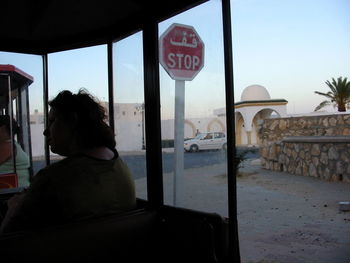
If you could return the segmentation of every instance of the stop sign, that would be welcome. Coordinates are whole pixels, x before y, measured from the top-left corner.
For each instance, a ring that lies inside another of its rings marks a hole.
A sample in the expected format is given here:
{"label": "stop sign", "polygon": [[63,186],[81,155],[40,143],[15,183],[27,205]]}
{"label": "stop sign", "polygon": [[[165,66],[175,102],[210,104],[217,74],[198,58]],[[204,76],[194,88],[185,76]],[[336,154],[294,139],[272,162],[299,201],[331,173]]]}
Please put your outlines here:
{"label": "stop sign", "polygon": [[159,42],[160,50],[160,62],[172,79],[177,80],[185,80],[189,81],[193,79],[204,66],[204,44],[195,29],[191,26],[174,23],[161,35]]}

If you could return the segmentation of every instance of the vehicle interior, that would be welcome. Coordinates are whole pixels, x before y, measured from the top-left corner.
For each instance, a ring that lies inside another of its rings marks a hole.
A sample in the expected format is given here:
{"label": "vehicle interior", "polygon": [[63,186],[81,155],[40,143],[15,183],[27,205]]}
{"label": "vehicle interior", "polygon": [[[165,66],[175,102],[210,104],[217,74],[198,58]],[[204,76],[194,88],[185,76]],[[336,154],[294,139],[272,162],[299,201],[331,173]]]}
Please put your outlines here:
{"label": "vehicle interior", "polygon": [[[106,216],[77,222],[0,235],[0,256],[2,262],[19,262],[25,260],[40,262],[137,262],[148,260],[166,262],[240,262],[237,221],[236,176],[238,163],[235,158],[234,116],[232,111],[234,103],[230,5],[230,0],[220,0],[220,32],[223,38],[223,73],[225,80],[223,90],[226,114],[227,149],[225,153],[227,177],[227,194],[225,203],[227,215],[184,206],[177,206],[165,201],[164,174],[163,166],[161,108],[161,79],[159,69],[159,26],[163,21],[204,4],[209,1],[187,0],[162,2],[133,0],[127,1],[100,0],[74,1],[63,0],[29,1],[22,0],[14,1],[6,0],[1,3],[1,17],[0,51],[5,52],[39,56],[42,61],[42,84],[43,121],[46,126],[48,116],[50,55],[83,48],[105,45],[107,52],[107,96],[110,126],[116,130],[115,101],[114,44],[138,32],[142,32],[141,44],[143,49],[143,86],[144,102],[142,127],[144,124],[145,162],[144,172],[147,187],[145,196],[138,196],[138,208],[134,211],[119,215]],[[22,118],[22,127],[29,127],[28,104],[18,99],[16,103],[24,106],[16,114]],[[0,200],[4,211],[4,203],[21,189],[14,187],[0,190]],[[25,148],[30,146],[28,128],[22,130],[22,141]],[[49,153],[49,147],[45,143],[45,165],[51,164],[52,158]],[[5,70],[0,90],[8,84],[7,79],[10,73]],[[22,98],[29,98],[25,93]]]}

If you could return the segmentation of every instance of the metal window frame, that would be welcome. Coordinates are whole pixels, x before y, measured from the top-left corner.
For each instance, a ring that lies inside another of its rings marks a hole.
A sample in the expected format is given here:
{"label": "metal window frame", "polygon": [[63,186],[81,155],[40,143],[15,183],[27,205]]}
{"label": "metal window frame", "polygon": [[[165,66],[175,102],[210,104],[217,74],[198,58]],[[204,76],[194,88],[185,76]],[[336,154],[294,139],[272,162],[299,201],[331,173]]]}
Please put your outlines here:
{"label": "metal window frame", "polygon": [[[44,128],[45,130],[48,126],[48,116],[49,112],[48,105],[49,88],[48,83],[48,54],[44,54],[43,56],[42,54],[43,70],[43,97],[44,123]],[[44,137],[44,147],[45,159],[46,165],[50,165],[50,154],[49,145],[45,136]]]}
{"label": "metal window frame", "polygon": [[230,0],[222,0],[222,8],[223,30],[224,46],[225,80],[226,104],[226,116],[227,138],[227,172],[228,194],[228,203],[229,225],[229,259],[240,263],[240,256],[238,232],[237,209],[237,180],[236,182],[237,174],[236,150],[235,129],[234,98],[234,87],[233,64],[232,38],[231,19],[231,11]]}
{"label": "metal window frame", "polygon": [[162,162],[161,139],[161,124],[160,101],[159,61],[158,32],[158,21],[152,21],[143,27],[143,48],[144,70],[144,78],[145,124],[146,146],[146,159],[147,181],[147,193],[150,206],[158,208],[164,204],[163,189],[163,173]]}
{"label": "metal window frame", "polygon": [[[163,193],[161,138],[160,98],[159,70],[158,21],[153,21],[144,27],[143,35],[144,59],[144,80],[146,127],[146,142],[147,178],[148,200],[151,206],[158,207],[164,204]],[[229,258],[236,262],[240,262],[240,257],[238,233],[237,210],[237,197],[236,180],[237,164],[235,160],[236,154],[234,106],[234,90],[233,67],[232,37],[231,22],[231,13],[230,0],[222,0],[222,16],[224,41],[225,85],[226,109],[227,145],[228,143],[227,160],[228,205],[229,223]]]}
{"label": "metal window frame", "polygon": [[[160,101],[159,60],[158,33],[158,21],[150,19],[147,23],[143,25],[143,50],[144,72],[144,101],[146,152],[147,188],[148,202],[151,207],[160,208],[164,203],[163,176],[161,142],[161,124]],[[229,216],[228,220],[229,230],[229,259],[235,262],[240,262],[240,256],[238,235],[237,212],[236,167],[235,158],[236,154],[235,137],[234,102],[233,58],[232,45],[231,14],[230,0],[222,0],[222,14],[224,46],[226,113],[227,141],[227,154],[228,212]],[[109,123],[114,130],[113,63],[113,43],[111,40],[107,45],[108,85],[109,111]],[[43,61],[43,95],[44,105],[45,127],[47,127],[48,113],[48,54],[42,55]],[[45,140],[45,154],[46,164],[50,164],[49,147]]]}

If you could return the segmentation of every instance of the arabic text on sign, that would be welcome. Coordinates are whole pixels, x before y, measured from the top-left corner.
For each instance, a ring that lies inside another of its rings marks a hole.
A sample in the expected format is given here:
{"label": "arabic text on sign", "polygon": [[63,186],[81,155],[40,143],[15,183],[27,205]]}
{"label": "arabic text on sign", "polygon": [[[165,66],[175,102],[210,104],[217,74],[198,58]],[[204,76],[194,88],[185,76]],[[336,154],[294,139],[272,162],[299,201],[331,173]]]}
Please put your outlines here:
{"label": "arabic text on sign", "polygon": [[197,47],[197,41],[194,34],[190,34],[191,39],[192,37],[192,41],[190,44],[187,40],[187,34],[184,30],[183,32],[183,36],[180,42],[178,42],[172,39],[170,39],[170,43],[175,46],[182,46],[186,47],[195,48]]}

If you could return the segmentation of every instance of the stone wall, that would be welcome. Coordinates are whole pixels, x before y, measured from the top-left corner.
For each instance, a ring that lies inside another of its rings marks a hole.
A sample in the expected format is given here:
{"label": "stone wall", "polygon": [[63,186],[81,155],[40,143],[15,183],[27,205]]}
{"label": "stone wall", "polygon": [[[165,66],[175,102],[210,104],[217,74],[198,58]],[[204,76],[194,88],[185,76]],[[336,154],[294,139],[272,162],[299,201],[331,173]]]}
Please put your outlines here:
{"label": "stone wall", "polygon": [[259,134],[262,143],[260,147],[261,160],[263,168],[279,171],[285,171],[292,174],[317,177],[325,180],[350,182],[350,114],[340,114],[338,115],[330,115],[269,119],[265,120]]}

